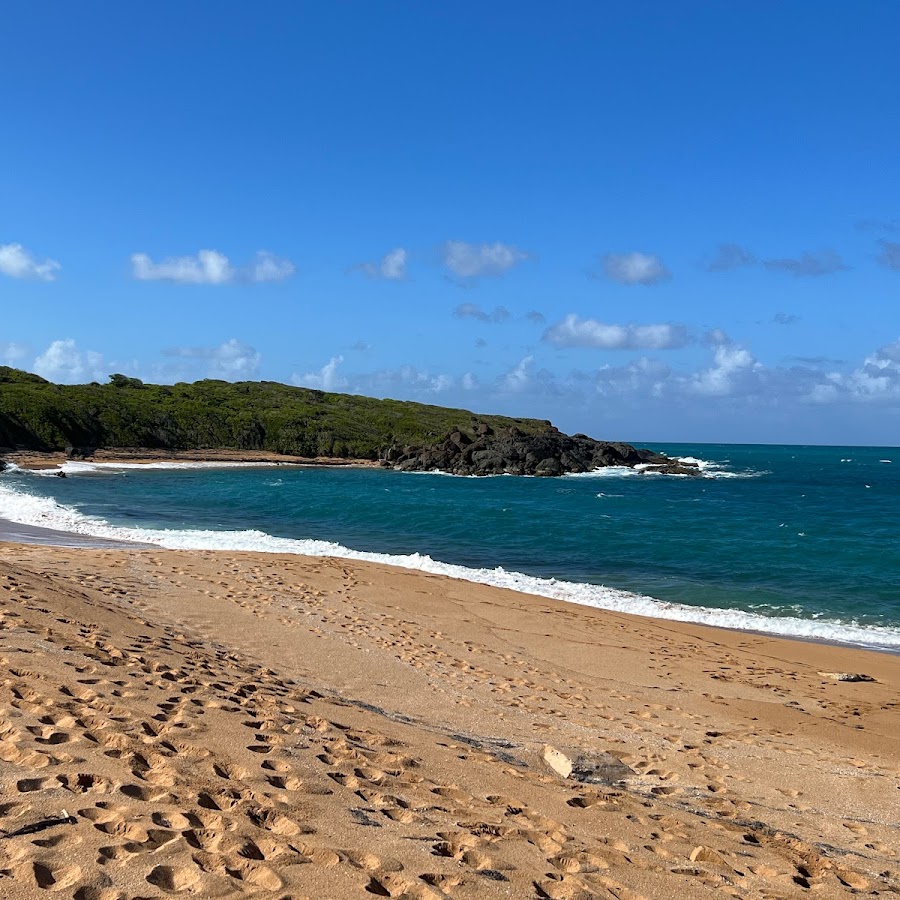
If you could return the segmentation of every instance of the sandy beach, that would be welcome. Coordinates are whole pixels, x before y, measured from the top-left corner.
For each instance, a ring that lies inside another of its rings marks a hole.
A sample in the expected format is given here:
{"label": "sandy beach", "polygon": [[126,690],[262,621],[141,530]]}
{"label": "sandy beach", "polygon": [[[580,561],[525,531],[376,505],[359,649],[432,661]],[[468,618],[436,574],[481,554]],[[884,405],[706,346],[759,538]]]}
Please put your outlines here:
{"label": "sandy beach", "polygon": [[255,451],[206,449],[200,450],[153,450],[145,448],[112,448],[95,450],[86,457],[70,457],[59,451],[46,451],[17,450],[4,453],[4,460],[25,469],[42,470],[62,468],[66,462],[83,462],[105,464],[124,463],[130,465],[142,465],[185,462],[211,464],[219,463],[252,465],[256,464],[302,466],[359,467],[379,467],[378,461],[337,457],[296,457],[263,450]]}
{"label": "sandy beach", "polygon": [[[443,898],[758,898],[900,894],[900,696],[900,657],[615,614],[454,580],[362,563],[266,554],[57,547],[3,543],[0,547],[0,892],[5,898],[59,896],[96,900],[142,897]],[[834,673],[864,673],[875,681],[839,682]]]}

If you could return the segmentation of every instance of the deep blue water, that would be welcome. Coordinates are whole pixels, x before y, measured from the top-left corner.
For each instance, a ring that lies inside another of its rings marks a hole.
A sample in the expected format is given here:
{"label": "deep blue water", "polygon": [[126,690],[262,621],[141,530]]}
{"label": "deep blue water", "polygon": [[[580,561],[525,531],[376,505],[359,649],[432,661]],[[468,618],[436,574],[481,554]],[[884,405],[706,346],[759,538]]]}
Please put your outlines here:
{"label": "deep blue water", "polygon": [[[105,535],[99,521],[115,528],[192,531],[166,541],[171,545],[310,550],[303,544],[266,547],[265,535],[301,541],[328,541],[356,551],[392,555],[425,554],[438,561],[472,569],[503,569],[537,577],[606,586],[692,607],[749,612],[773,618],[770,630],[785,632],[784,618],[833,623],[836,638],[840,623],[895,629],[900,646],[900,450],[880,448],[708,445],[654,445],[654,449],[715,462],[708,478],[678,478],[609,470],[597,475],[549,479],[513,477],[463,478],[362,469],[302,469],[291,467],[208,469],[74,469],[66,480],[17,472],[0,477],[0,516]],[[759,628],[747,619],[709,616],[702,620]],[[263,532],[259,535],[197,535],[196,531]],[[634,611],[654,612],[638,603]]]}

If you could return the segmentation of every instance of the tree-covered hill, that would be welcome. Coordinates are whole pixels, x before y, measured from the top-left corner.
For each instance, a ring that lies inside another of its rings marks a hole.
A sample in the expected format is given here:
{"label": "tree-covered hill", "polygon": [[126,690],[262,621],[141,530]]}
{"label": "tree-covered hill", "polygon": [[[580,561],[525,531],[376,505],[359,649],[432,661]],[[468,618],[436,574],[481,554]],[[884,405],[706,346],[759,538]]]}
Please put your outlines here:
{"label": "tree-covered hill", "polygon": [[272,382],[228,382],[213,380],[157,386],[115,374],[108,384],[55,385],[31,373],[0,366],[0,448],[51,451],[72,447],[177,450],[213,449],[264,450],[302,457],[331,456],[377,460],[390,446],[429,446],[454,430],[473,436],[482,422],[494,429],[516,428],[530,435],[554,432],[548,421],[477,415],[469,411],[394,400],[384,400],[294,387]]}

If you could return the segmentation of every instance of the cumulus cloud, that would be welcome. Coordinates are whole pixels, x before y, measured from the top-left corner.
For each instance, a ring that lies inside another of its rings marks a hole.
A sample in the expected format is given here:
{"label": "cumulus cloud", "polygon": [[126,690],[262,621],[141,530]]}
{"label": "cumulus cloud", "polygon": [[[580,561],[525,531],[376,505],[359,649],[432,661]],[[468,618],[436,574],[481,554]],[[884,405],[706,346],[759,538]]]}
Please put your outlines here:
{"label": "cumulus cloud", "polygon": [[722,396],[732,393],[735,380],[745,372],[761,368],[750,352],[739,346],[723,343],[715,348],[712,366],[695,374],[689,382],[696,392],[701,394]]}
{"label": "cumulus cloud", "polygon": [[502,275],[519,263],[530,258],[529,254],[513,245],[496,242],[492,244],[473,244],[460,241],[450,240],[442,244],[441,251],[442,262],[454,276],[463,279],[473,279],[481,277]]}
{"label": "cumulus cloud", "polygon": [[544,314],[537,310],[532,310],[527,313],[526,318],[531,324],[540,325],[545,324],[546,318]]}
{"label": "cumulus cloud", "polygon": [[303,374],[294,374],[291,381],[298,386],[327,391],[339,391],[347,387],[349,383],[338,370],[345,358],[341,355],[333,357],[317,371]]}
{"label": "cumulus cloud", "polygon": [[691,340],[685,326],[674,324],[625,325],[605,323],[591,319],[582,319],[574,314],[569,314],[560,322],[547,329],[543,336],[544,340],[558,347],[591,347],[601,349],[632,350],[636,349],[655,350],[672,349],[685,346]]}
{"label": "cumulus cloud", "polygon": [[214,347],[176,347],[163,350],[163,356],[192,360],[200,360],[206,363],[206,373],[208,377],[231,381],[254,379],[258,374],[262,356],[251,346],[236,339],[232,339]]}
{"label": "cumulus cloud", "polygon": [[828,377],[828,383],[815,399],[822,400],[830,400],[829,391],[833,391],[837,396],[848,395],[852,400],[873,401],[900,401],[900,339],[880,348],[865,358],[862,364],[845,376],[831,372]]}
{"label": "cumulus cloud", "polygon": [[755,265],[757,261],[753,253],[743,246],[733,243],[724,243],[719,245],[716,255],[705,265],[708,272],[723,272],[742,267]]}
{"label": "cumulus cloud", "polygon": [[672,375],[670,367],[659,361],[646,357],[642,357],[622,366],[605,366],[598,370],[591,376],[581,376],[580,379],[590,382],[595,392],[606,397],[635,397],[640,396],[656,398],[662,396]]}
{"label": "cumulus cloud", "polygon": [[436,394],[445,392],[456,386],[456,380],[448,374],[427,372],[411,365],[405,365],[395,368],[387,368],[360,376],[357,380],[357,390],[382,395],[391,395],[395,394],[410,395]]}
{"label": "cumulus cloud", "polygon": [[702,338],[702,343],[706,346],[715,347],[721,345],[726,345],[732,343],[731,339],[725,331],[716,327],[705,332]]}
{"label": "cumulus cloud", "polygon": [[56,277],[56,272],[62,269],[60,263],[50,258],[42,260],[37,259],[19,243],[0,244],[0,273],[14,278],[47,281],[54,281]]}
{"label": "cumulus cloud", "polygon": [[532,374],[534,367],[534,358],[531,354],[519,361],[519,363],[499,378],[499,386],[501,390],[509,392],[522,392],[527,390],[532,384]]}
{"label": "cumulus cloud", "polygon": [[608,254],[602,259],[604,273],[609,278],[620,283],[630,285],[636,284],[647,285],[657,284],[670,278],[671,274],[668,270],[659,256],[640,252],[631,252],[620,254]]}
{"label": "cumulus cloud", "polygon": [[457,306],[454,311],[454,316],[458,318],[472,318],[485,323],[501,323],[509,319],[510,313],[504,306],[496,306],[492,311],[488,312],[484,310],[476,304],[470,303],[465,303]]}
{"label": "cumulus cloud", "polygon": [[159,280],[185,284],[202,284],[219,285],[235,282],[258,283],[284,280],[294,273],[295,267],[293,263],[264,250],[258,251],[253,262],[245,267],[233,267],[227,256],[215,250],[203,249],[193,256],[169,257],[155,263],[146,253],[136,253],[131,256],[133,277],[139,280]]}
{"label": "cumulus cloud", "polygon": [[494,403],[500,409],[532,404],[535,415],[551,403],[557,411],[580,409],[582,416],[594,399],[603,398],[602,410],[614,416],[640,408],[672,411],[674,415],[696,416],[706,420],[753,411],[780,416],[782,422],[792,417],[816,415],[815,408],[821,405],[900,408],[900,340],[884,345],[855,366],[828,359],[803,359],[789,365],[770,365],[759,360],[750,349],[730,339],[723,331],[714,329],[693,345],[708,347],[708,359],[684,366],[662,361],[649,352],[619,365],[603,365],[588,371],[553,372],[541,367],[537,353],[527,353],[506,369],[480,378],[470,371],[452,374],[423,370],[410,365],[345,376],[339,368],[343,360],[337,355],[318,371],[294,378],[295,383],[326,389],[427,401],[439,394],[440,402],[467,405],[467,392],[478,391],[479,403]]}
{"label": "cumulus cloud", "polygon": [[880,243],[883,251],[877,257],[879,263],[888,268],[894,271],[900,271],[900,243],[883,240]]}
{"label": "cumulus cloud", "polygon": [[822,358],[805,358],[797,360],[803,365],[770,366],[759,361],[748,349],[730,341],[712,345],[712,359],[709,365],[694,371],[676,371],[654,360],[642,359],[621,367],[605,367],[582,379],[592,382],[597,392],[626,394],[635,399],[657,398],[689,408],[699,395],[711,403],[727,399],[729,403],[758,407],[781,406],[787,408],[829,404],[900,405],[900,339],[881,347],[849,371],[826,370],[823,366],[841,362]]}
{"label": "cumulus cloud", "polygon": [[4,365],[15,367],[28,355],[28,349],[26,345],[16,342],[0,342],[0,361]]}
{"label": "cumulus cloud", "polygon": [[783,312],[777,312],[773,318],[773,323],[781,325],[789,325],[794,324],[800,320],[800,317],[796,315]]}
{"label": "cumulus cloud", "polygon": [[237,270],[238,279],[256,283],[273,282],[288,279],[297,269],[291,261],[279,257],[267,251],[262,250],[257,252],[254,262],[244,269]]}
{"label": "cumulus cloud", "polygon": [[54,340],[45,351],[36,357],[32,368],[34,372],[51,381],[63,383],[83,383],[93,381],[103,381],[110,373],[111,367],[105,364],[101,353],[94,351],[81,351],[73,338]]}
{"label": "cumulus cloud", "polygon": [[363,272],[368,278],[398,281],[406,280],[406,267],[408,259],[408,251],[401,246],[388,252],[378,262],[363,262],[352,268]]}
{"label": "cumulus cloud", "polygon": [[839,254],[831,250],[827,250],[817,253],[805,252],[799,257],[793,258],[770,259],[762,261],[765,268],[775,271],[782,271],[798,277],[812,277],[832,274],[849,268],[843,261]]}

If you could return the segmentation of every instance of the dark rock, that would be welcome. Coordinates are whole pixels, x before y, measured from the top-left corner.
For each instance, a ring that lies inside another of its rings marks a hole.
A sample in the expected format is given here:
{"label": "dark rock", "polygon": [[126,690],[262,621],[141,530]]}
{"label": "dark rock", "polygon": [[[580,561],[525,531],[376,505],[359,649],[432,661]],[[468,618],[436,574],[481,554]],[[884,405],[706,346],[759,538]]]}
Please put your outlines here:
{"label": "dark rock", "polygon": [[70,445],[65,448],[66,457],[70,459],[85,459],[91,457],[95,452],[97,448],[95,447],[88,447],[72,446]]}
{"label": "dark rock", "polygon": [[692,465],[680,463],[670,464],[666,464],[650,465],[642,471],[645,473],[654,473],[668,475],[684,475],[695,476],[701,474],[699,469],[696,465]]}
{"label": "dark rock", "polygon": [[554,429],[532,434],[513,427],[495,431],[485,423],[478,423],[470,435],[457,428],[441,440],[428,446],[399,448],[393,445],[381,451],[382,464],[404,471],[442,471],[460,475],[480,475],[511,474],[553,477],[568,473],[586,472],[608,466],[649,466],[663,474],[700,474],[699,467],[646,449],[639,449],[621,442],[601,442],[583,435],[568,436]]}
{"label": "dark rock", "polygon": [[561,461],[552,457],[548,457],[540,461],[535,468],[534,474],[540,476],[559,476],[565,471]]}
{"label": "dark rock", "polygon": [[573,760],[571,779],[584,783],[614,785],[624,781],[635,774],[633,770],[616,757],[606,751],[597,753],[580,755]]}

